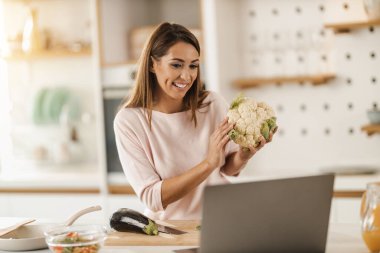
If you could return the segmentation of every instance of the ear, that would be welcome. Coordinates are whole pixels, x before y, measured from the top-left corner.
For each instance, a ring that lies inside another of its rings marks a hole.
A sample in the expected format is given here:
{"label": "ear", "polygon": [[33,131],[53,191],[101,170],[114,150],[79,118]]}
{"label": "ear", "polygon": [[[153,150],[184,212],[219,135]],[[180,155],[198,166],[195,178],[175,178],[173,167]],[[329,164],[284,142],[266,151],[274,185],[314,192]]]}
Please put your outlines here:
{"label": "ear", "polygon": [[152,57],[151,56],[151,61],[152,63],[150,67],[149,66],[149,71],[153,73],[155,73],[154,65],[155,66],[157,64],[154,58]]}

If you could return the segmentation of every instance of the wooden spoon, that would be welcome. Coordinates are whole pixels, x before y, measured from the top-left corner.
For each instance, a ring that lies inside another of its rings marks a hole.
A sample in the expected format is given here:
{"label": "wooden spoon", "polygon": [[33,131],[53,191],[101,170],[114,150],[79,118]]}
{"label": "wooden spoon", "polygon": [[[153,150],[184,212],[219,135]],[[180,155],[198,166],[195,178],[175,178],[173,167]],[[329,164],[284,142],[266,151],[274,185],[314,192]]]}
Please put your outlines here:
{"label": "wooden spoon", "polygon": [[11,226],[1,229],[0,230],[0,236],[6,235],[7,234],[13,231],[26,224],[28,224],[35,221],[35,219],[29,219],[22,221],[15,224]]}

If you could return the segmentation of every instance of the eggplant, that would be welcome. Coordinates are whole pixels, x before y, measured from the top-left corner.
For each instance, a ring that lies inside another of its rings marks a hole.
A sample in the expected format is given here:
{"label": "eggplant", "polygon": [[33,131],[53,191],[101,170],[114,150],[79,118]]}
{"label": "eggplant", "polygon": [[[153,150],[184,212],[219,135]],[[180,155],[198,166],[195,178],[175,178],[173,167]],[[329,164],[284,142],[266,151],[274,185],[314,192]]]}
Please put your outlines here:
{"label": "eggplant", "polygon": [[117,231],[122,232],[134,232],[143,233],[149,235],[158,235],[158,227],[155,222],[144,215],[134,210],[126,208],[122,208],[114,212],[110,220],[110,226]]}

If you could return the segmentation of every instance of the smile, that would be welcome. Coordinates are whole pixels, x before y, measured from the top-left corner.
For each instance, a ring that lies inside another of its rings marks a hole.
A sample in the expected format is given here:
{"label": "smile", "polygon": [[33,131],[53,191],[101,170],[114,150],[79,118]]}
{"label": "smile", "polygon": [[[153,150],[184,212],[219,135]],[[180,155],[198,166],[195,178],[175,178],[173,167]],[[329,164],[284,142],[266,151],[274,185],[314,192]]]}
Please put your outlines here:
{"label": "smile", "polygon": [[178,88],[182,89],[186,87],[188,84],[186,83],[179,83],[173,82],[173,85]]}

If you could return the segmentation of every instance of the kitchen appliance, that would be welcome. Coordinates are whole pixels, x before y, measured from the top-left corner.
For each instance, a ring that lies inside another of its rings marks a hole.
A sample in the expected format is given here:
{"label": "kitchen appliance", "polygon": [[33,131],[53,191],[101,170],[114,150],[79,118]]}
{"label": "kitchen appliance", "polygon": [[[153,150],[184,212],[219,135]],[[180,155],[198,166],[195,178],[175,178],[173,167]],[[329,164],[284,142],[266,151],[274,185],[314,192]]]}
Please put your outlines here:
{"label": "kitchen appliance", "polygon": [[127,63],[129,64],[113,65],[103,68],[102,73],[103,100],[104,120],[106,150],[107,170],[108,174],[119,174],[123,172],[121,164],[117,152],[114,132],[113,127],[113,123],[115,116],[118,111],[121,104],[131,91],[135,81],[137,73],[138,65],[134,63]]}
{"label": "kitchen appliance", "polygon": [[131,88],[127,87],[113,87],[103,88],[103,97],[104,117],[104,121],[106,144],[107,173],[119,172],[123,172],[123,170],[120,162],[116,146],[116,143],[113,126],[114,119],[123,101],[128,95],[131,91]]}

